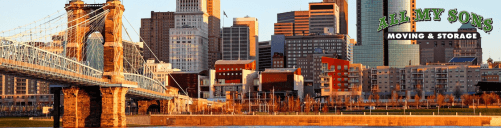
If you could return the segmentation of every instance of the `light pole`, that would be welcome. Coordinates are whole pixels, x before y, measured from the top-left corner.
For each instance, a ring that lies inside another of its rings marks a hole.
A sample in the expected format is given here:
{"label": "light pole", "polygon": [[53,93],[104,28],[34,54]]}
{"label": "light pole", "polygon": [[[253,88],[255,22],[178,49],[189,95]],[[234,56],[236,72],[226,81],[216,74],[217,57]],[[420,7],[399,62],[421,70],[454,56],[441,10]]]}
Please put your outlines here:
{"label": "light pole", "polygon": [[251,94],[250,92],[250,88],[248,88],[249,90],[249,114],[251,111],[251,102],[250,98]]}

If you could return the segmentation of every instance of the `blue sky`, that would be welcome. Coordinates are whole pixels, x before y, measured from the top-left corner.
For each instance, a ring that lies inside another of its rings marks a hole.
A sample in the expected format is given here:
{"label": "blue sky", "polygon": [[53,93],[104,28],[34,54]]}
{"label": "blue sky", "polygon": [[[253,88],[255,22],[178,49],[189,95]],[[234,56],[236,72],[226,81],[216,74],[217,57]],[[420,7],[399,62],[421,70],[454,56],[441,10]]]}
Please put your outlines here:
{"label": "blue sky", "polygon": [[[501,61],[501,46],[499,42],[501,35],[499,31],[501,26],[497,20],[501,18],[501,14],[496,11],[501,2],[496,0],[484,0],[480,1],[462,0],[417,0],[416,8],[443,8],[446,10],[442,16],[442,21],[417,22],[417,31],[456,31],[462,25],[458,22],[452,24],[445,20],[448,17],[447,10],[456,8],[460,11],[474,12],[487,18],[493,18],[494,24],[494,29],[490,34],[480,31],[482,38],[483,58],[484,62],[490,55],[496,61]],[[221,12],[225,11],[229,18],[221,18],[221,22],[225,21],[224,26],[232,26],[232,18],[248,16],[259,18],[259,40],[264,41],[269,40],[273,34],[273,25],[276,21],[276,14],[278,13],[299,10],[308,10],[308,2],[319,2],[323,0],[221,0]],[[32,22],[62,9],[68,0],[0,0],[0,27],[0,31],[9,29]],[[170,11],[175,11],[175,0],[124,0],[123,3],[126,9],[123,15],[131,22],[132,28],[124,19],[124,24],[131,35],[133,41],[139,41],[139,37],[133,33],[132,26],[139,32],[140,22],[140,18],[149,18],[151,11],[161,12]],[[352,38],[356,38],[356,0],[348,0],[349,10],[349,34]],[[102,3],[107,0],[83,0],[87,3]]]}

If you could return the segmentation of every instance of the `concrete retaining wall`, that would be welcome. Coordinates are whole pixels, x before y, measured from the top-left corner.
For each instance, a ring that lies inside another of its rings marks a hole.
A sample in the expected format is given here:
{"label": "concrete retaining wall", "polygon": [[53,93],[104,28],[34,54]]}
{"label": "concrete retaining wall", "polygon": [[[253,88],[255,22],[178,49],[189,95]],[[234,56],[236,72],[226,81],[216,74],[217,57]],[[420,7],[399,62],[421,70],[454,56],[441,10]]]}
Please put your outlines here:
{"label": "concrete retaining wall", "polygon": [[257,116],[237,115],[230,115],[210,116],[198,115],[194,116],[184,115],[171,116],[167,115],[153,115],[150,117],[151,121],[151,125],[174,126],[487,126],[491,125],[491,120],[494,117],[464,116],[390,116],[341,116],[331,115],[327,116],[311,115],[312,116],[304,115],[297,116],[295,115],[261,115]]}
{"label": "concrete retaining wall", "polygon": [[132,116],[126,116],[126,120],[127,124],[131,124],[146,125],[150,125],[150,120],[151,120],[149,115],[132,115],[134,116],[130,115]]}

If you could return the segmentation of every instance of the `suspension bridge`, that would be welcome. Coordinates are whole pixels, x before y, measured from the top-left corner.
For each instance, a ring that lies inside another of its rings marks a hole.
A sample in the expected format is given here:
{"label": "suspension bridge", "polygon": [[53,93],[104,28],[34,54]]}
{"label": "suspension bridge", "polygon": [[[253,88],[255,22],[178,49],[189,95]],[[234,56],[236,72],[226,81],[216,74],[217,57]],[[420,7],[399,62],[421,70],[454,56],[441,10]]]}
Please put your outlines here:
{"label": "suspension bridge", "polygon": [[[80,0],[71,0],[63,9],[31,23],[0,32],[0,73],[8,74],[33,79],[39,79],[52,82],[51,88],[54,94],[55,126],[59,125],[59,108],[60,91],[64,94],[64,104],[63,127],[117,127],[125,126],[125,96],[146,100],[155,100],[160,101],[161,111],[166,112],[180,112],[187,111],[186,107],[192,101],[186,94],[182,95],[177,93],[177,88],[167,87],[164,83],[154,80],[152,71],[146,66],[141,66],[146,62],[142,57],[130,58],[124,57],[124,51],[122,34],[123,30],[130,41],[130,33],[125,29],[122,19],[128,21],[123,15],[124,7],[119,0],[109,0],[102,4],[86,4]],[[102,44],[86,43],[91,34],[98,34]],[[93,55],[102,52],[102,62],[94,61],[99,55]],[[139,51],[136,46],[125,51]],[[102,67],[96,66],[92,63],[102,63]],[[102,45],[102,51],[98,51],[98,45]],[[151,51],[145,43],[146,51]],[[135,29],[134,34],[138,34]],[[129,68],[124,71],[124,67]]]}

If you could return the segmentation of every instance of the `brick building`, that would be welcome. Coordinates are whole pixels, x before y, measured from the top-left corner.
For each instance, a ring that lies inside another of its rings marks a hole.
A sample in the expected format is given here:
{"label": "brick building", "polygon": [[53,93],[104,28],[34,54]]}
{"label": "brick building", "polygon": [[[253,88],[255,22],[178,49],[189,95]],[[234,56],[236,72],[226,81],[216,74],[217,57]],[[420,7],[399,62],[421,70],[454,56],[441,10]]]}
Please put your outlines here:
{"label": "brick building", "polygon": [[274,53],[273,57],[272,58],[272,68],[284,68],[285,63],[283,53]]}
{"label": "brick building", "polygon": [[299,68],[268,68],[263,72],[261,73],[260,78],[260,87],[259,91],[265,92],[265,94],[269,94],[273,93],[278,96],[282,97],[289,96],[300,97],[298,98],[302,99],[304,95],[304,90],[303,85],[304,81],[302,76],[301,73],[301,69]]}
{"label": "brick building", "polygon": [[144,53],[144,61],[150,58],[154,58],[154,54],[158,57],[159,61],[163,61],[169,64],[169,55],[170,49],[169,42],[170,28],[174,28],[175,24],[174,12],[157,12],[151,11],[151,18],[141,18],[140,37],[143,39],[139,41],[143,41],[151,50],[147,49]]}
{"label": "brick building", "polygon": [[174,87],[179,89],[179,90],[178,94],[183,95],[185,95],[185,91],[187,93],[189,97],[196,98],[200,97],[199,96],[199,83],[202,72],[173,72],[168,74],[171,74],[165,76],[166,82],[166,86]]}

